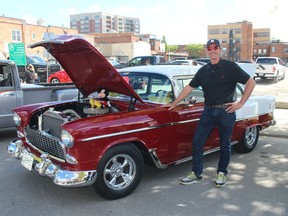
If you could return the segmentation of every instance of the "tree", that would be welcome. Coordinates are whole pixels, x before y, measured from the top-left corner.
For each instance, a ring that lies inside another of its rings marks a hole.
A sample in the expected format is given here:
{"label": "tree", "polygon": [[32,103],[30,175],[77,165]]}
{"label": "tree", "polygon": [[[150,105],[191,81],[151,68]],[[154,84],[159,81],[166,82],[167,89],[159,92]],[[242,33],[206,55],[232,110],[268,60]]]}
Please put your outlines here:
{"label": "tree", "polygon": [[201,55],[203,52],[205,48],[204,48],[203,44],[188,44],[187,46],[186,44],[186,49],[189,54],[189,56],[193,58],[197,58],[201,57]]}
{"label": "tree", "polygon": [[174,52],[175,53],[178,49],[179,48],[178,45],[168,45],[167,47],[167,51],[170,52]]}
{"label": "tree", "polygon": [[168,47],[165,36],[163,36],[161,42],[162,43],[166,44],[165,45],[165,52],[167,52],[168,48]]}

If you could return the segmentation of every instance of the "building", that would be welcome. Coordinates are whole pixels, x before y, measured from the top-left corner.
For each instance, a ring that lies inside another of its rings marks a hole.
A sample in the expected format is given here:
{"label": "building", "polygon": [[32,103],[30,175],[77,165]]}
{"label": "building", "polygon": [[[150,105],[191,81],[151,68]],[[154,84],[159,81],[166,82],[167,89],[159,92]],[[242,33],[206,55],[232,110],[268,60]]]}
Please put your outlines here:
{"label": "building", "polygon": [[79,32],[73,29],[62,27],[53,26],[47,25],[49,26],[44,26],[44,21],[40,19],[37,23],[41,25],[28,24],[25,19],[20,19],[1,16],[0,19],[0,27],[1,31],[0,38],[0,53],[6,57],[4,58],[9,58],[9,51],[8,47],[9,43],[24,43],[26,48],[27,55],[37,55],[46,59],[49,57],[45,48],[39,47],[32,49],[28,48],[29,45],[43,40],[57,34],[64,34],[64,32],[71,34],[76,34]]}
{"label": "building", "polygon": [[288,42],[286,42],[272,41],[269,47],[270,47],[269,52],[269,56],[272,56],[281,57],[287,64],[288,60]]}
{"label": "building", "polygon": [[85,34],[90,33],[99,33],[116,32],[120,33],[127,32],[132,32],[138,34],[140,34],[140,19],[138,18],[134,18],[116,15],[111,14],[102,12],[95,12],[93,13],[84,13],[72,15],[70,15],[70,26],[72,29],[76,29],[81,33]]}
{"label": "building", "polygon": [[222,25],[208,25],[208,39],[214,38],[218,39],[221,43],[223,52],[223,58],[228,59],[233,61],[244,60],[253,60],[253,30],[251,22],[243,21],[244,22],[229,23]]}
{"label": "building", "polygon": [[95,43],[95,47],[107,58],[120,61],[127,61],[136,56],[145,55],[156,55],[163,54],[165,51],[164,44],[158,39],[156,39],[156,36],[148,34],[142,35],[137,34],[129,32],[124,33],[110,32],[108,33],[92,33],[89,35],[93,35]]}
{"label": "building", "polygon": [[253,29],[253,59],[255,60],[257,57],[262,56],[270,56],[270,48],[271,40],[270,29],[268,28],[260,28],[258,29]]}

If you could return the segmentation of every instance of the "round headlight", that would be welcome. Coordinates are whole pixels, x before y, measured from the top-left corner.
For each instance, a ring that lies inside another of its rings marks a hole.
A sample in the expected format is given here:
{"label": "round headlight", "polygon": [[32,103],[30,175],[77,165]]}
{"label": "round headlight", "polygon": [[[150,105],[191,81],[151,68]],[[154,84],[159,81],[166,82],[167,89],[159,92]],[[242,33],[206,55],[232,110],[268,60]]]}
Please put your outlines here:
{"label": "round headlight", "polygon": [[62,130],[61,136],[61,140],[64,145],[68,148],[71,148],[72,147],[74,142],[74,138],[72,137],[70,133],[69,134],[66,130]]}
{"label": "round headlight", "polygon": [[21,122],[21,119],[17,113],[13,112],[13,119],[16,126],[20,126]]}

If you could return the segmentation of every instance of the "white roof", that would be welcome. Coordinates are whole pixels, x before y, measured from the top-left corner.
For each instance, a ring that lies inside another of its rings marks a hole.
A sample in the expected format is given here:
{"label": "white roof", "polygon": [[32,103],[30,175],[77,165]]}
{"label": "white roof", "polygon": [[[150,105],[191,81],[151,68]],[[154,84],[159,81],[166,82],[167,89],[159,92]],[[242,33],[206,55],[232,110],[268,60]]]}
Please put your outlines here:
{"label": "white roof", "polygon": [[194,76],[195,74],[202,66],[197,66],[179,65],[154,65],[150,66],[142,66],[128,67],[117,70],[120,72],[136,72],[155,73],[165,75],[171,79],[176,76],[186,76],[184,75],[190,76]]}

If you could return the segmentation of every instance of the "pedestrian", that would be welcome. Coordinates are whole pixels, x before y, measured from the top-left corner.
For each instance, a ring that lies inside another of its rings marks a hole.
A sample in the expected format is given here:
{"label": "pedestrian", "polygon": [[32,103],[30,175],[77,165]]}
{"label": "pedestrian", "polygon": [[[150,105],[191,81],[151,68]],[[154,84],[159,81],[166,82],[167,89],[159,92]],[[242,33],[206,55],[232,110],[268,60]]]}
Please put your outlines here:
{"label": "pedestrian", "polygon": [[[215,39],[209,39],[206,45],[206,54],[210,57],[210,62],[200,68],[188,85],[186,85],[175,100],[171,103],[163,106],[168,108],[171,110],[190,93],[192,92],[194,88],[201,86],[204,93],[205,105],[192,141],[192,171],[188,173],[188,175],[180,180],[181,184],[188,185],[194,183],[201,182],[203,169],[203,147],[209,135],[213,128],[217,127],[219,132],[220,152],[215,184],[216,187],[223,187],[226,181],[226,177],[228,173],[227,169],[230,161],[231,151],[231,145],[230,140],[236,116],[235,111],[241,108],[249,98],[254,88],[255,84],[253,79],[235,63],[221,58],[221,48],[219,40]],[[236,84],[238,83],[245,84],[244,92],[241,99],[238,101],[233,97],[236,90]]]}
{"label": "pedestrian", "polygon": [[24,81],[26,83],[35,83],[35,77],[34,66],[32,64],[28,64],[27,67],[26,72],[25,70]]}

